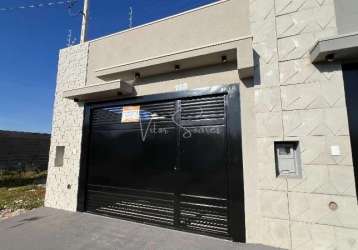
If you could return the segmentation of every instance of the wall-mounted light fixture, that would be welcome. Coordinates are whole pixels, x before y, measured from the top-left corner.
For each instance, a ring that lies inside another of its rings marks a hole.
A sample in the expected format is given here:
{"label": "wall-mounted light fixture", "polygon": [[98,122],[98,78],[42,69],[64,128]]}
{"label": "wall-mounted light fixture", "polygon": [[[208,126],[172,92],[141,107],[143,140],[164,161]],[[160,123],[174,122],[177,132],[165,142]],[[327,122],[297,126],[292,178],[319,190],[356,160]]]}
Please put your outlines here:
{"label": "wall-mounted light fixture", "polygon": [[228,60],[226,55],[222,55],[221,57],[221,61],[222,63],[226,63]]}
{"label": "wall-mounted light fixture", "polygon": [[135,72],[135,79],[140,79],[141,78],[141,74],[139,72]]}
{"label": "wall-mounted light fixture", "polygon": [[181,69],[180,65],[178,64],[177,63],[174,67],[175,70],[177,71]]}
{"label": "wall-mounted light fixture", "polygon": [[335,56],[336,55],[332,53],[327,55],[326,56],[325,58],[327,62],[331,62],[330,63],[335,61],[336,60]]}

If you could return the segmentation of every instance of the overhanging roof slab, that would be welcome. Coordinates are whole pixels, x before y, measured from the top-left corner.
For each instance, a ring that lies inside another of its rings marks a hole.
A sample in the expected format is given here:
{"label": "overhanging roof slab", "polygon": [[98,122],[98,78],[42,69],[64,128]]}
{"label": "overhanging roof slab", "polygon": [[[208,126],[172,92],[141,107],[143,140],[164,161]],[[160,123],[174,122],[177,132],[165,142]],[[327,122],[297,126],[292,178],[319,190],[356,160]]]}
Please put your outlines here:
{"label": "overhanging roof slab", "polygon": [[197,48],[193,48],[188,50],[175,52],[176,53],[162,55],[150,58],[145,58],[141,60],[126,63],[119,65],[113,65],[108,67],[95,70],[97,77],[104,80],[110,79],[115,75],[121,76],[131,72],[140,72],[141,76],[145,77],[172,72],[176,64],[180,65],[180,69],[188,69],[214,65],[222,63],[222,56],[226,56],[226,62],[237,61],[239,74],[244,78],[252,76],[254,64],[253,59],[252,36],[249,36],[222,42],[216,44],[212,44]]}
{"label": "overhanging roof slab", "polygon": [[123,81],[115,81],[109,82],[104,84],[92,85],[66,91],[63,92],[63,98],[71,99],[75,101],[84,102],[99,100],[110,99],[120,96],[130,95],[134,95],[135,91],[134,87],[127,83]]}
{"label": "overhanging roof slab", "polygon": [[358,60],[358,33],[350,33],[329,38],[318,41],[310,53],[312,63],[316,63],[325,62],[331,60],[342,62],[356,60]]}

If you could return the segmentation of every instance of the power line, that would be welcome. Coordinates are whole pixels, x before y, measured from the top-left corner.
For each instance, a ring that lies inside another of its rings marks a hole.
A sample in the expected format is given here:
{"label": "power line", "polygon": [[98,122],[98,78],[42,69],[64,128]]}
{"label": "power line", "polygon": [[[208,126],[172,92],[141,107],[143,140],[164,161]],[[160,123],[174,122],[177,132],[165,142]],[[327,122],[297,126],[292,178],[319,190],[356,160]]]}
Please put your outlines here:
{"label": "power line", "polygon": [[61,5],[68,5],[67,8],[70,9],[74,6],[73,5],[79,0],[67,0],[63,1],[55,1],[43,3],[39,3],[27,5],[20,6],[14,7],[0,7],[0,12],[11,11],[21,10],[30,9],[40,8],[47,7],[53,7]]}

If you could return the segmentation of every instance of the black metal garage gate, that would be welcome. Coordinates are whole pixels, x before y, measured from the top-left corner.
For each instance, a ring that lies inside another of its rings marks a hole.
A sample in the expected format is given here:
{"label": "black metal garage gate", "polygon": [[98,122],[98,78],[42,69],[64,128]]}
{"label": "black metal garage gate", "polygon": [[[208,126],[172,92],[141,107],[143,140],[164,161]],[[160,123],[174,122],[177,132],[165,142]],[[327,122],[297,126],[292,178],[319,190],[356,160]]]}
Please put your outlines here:
{"label": "black metal garage gate", "polygon": [[232,85],[227,87],[221,87],[150,96],[109,103],[87,104],[85,124],[86,132],[85,155],[81,174],[82,178],[85,191],[80,193],[79,201],[84,203],[83,211],[167,226],[215,236],[231,238],[238,241],[245,241],[241,147],[240,112],[238,86]]}

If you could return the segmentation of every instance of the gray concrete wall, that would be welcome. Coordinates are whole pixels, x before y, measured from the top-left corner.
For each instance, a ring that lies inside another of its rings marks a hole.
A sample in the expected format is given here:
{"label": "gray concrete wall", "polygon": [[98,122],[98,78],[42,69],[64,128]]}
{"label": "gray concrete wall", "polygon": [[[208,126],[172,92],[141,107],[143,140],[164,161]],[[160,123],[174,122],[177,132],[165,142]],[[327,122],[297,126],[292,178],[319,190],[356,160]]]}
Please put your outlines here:
{"label": "gray concrete wall", "polygon": [[337,20],[338,33],[341,34],[349,33],[358,32],[358,1],[356,0],[335,0],[335,6],[336,10]]}

